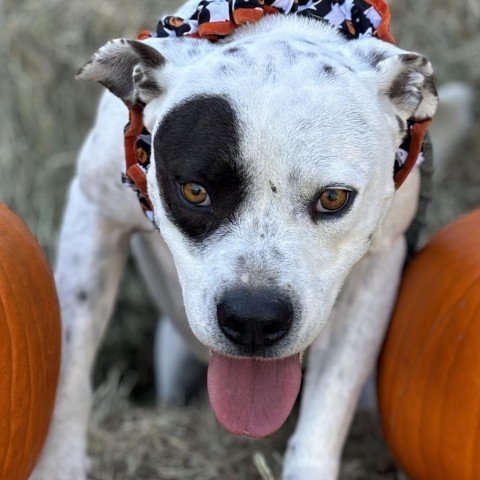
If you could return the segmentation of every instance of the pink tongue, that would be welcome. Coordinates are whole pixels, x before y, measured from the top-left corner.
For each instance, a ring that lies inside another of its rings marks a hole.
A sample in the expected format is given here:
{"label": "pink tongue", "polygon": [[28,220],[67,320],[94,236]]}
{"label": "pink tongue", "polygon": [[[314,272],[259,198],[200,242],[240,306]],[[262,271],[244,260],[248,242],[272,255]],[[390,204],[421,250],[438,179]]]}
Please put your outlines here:
{"label": "pink tongue", "polygon": [[264,360],[227,357],[218,353],[212,353],[208,371],[208,392],[211,405],[217,419],[224,428],[234,434],[258,438],[268,436],[280,428],[290,413],[292,409],[299,391],[301,382],[301,367],[299,354],[287,358],[275,360]]}

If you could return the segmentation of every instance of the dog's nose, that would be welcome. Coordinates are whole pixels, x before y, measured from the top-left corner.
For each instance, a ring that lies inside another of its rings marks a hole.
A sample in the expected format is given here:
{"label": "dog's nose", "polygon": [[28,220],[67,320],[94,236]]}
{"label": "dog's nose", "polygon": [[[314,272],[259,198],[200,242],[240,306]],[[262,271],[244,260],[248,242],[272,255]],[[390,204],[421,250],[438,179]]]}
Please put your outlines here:
{"label": "dog's nose", "polygon": [[237,344],[247,346],[254,350],[259,347],[272,345],[286,335],[292,323],[293,309],[291,302],[277,293],[269,291],[253,292],[245,290],[236,290],[225,293],[217,307],[217,317],[220,328],[227,338]]}

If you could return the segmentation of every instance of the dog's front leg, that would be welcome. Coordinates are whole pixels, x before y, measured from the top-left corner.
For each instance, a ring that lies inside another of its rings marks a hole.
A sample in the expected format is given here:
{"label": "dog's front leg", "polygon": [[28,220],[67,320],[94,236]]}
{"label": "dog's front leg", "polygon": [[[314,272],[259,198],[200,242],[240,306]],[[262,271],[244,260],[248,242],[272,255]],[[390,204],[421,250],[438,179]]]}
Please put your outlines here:
{"label": "dog's front leg", "polygon": [[284,463],[284,480],[335,480],[338,476],[342,449],[362,387],[375,362],[390,316],[397,292],[405,255],[405,242],[403,237],[382,245],[379,249],[366,255],[353,269],[332,312],[327,329],[313,344],[309,353],[308,366],[302,396],[300,418],[294,434],[290,439]]}
{"label": "dog's front leg", "polygon": [[128,236],[126,229],[106,220],[81,192],[78,182],[74,182],[70,194],[60,238],[60,245],[55,276],[61,308],[63,328],[63,343],[61,375],[54,413],[48,439],[37,467],[30,478],[36,480],[86,480],[86,434],[91,401],[90,374],[95,355],[111,312],[127,250]]}

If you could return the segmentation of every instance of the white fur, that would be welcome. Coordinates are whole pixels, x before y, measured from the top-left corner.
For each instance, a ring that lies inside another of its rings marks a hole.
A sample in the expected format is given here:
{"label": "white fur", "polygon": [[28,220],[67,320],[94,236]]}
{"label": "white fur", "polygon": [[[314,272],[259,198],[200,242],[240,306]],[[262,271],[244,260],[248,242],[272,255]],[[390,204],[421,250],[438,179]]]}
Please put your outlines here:
{"label": "white fur", "polygon": [[[122,135],[127,113],[121,102],[107,93],[102,101],[96,124],[82,151],[63,226],[56,274],[65,328],[71,338],[65,342],[61,381],[51,432],[41,460],[32,478],[36,480],[85,480],[85,434],[90,404],[89,371],[102,333],[111,310],[125,252],[125,243],[133,231],[142,232],[135,242],[142,270],[160,307],[188,337],[190,329],[203,346],[196,344],[197,353],[204,356],[208,349],[231,354],[232,346],[217,327],[215,298],[224,288],[246,282],[252,288],[271,282],[296,294],[302,313],[295,318],[294,332],[274,351],[279,358],[310,349],[300,420],[285,459],[285,479],[319,478],[329,480],[337,477],[340,454],[361,386],[372,366],[386,328],[401,274],[405,251],[403,235],[414,215],[418,194],[418,171],[395,195],[392,175],[394,156],[400,140],[396,115],[411,116],[418,108],[422,117],[434,114],[435,101],[402,104],[389,101],[388,86],[403,69],[400,49],[372,39],[348,41],[320,22],[292,17],[270,16],[257,24],[239,29],[226,41],[216,43],[194,40],[150,40],[146,43],[159,50],[168,62],[155,75],[165,94],[147,103],[144,123],[154,132],[165,115],[184,99],[201,93],[220,94],[231,100],[242,128],[241,157],[251,182],[251,194],[237,214],[237,221],[203,243],[201,250],[192,245],[166,215],[153,163],[148,176],[149,191],[163,239],[152,231],[133,194],[120,185],[119,175],[123,164]],[[340,218],[314,223],[301,208],[302,199],[312,197],[321,187],[346,185],[359,191],[349,212]],[[290,63],[278,48],[281,41],[305,52],[305,61]],[[428,64],[411,73],[409,88],[420,94]],[[248,52],[248,68],[223,53],[234,44]],[[368,59],[369,54],[380,51],[386,57],[379,66]],[[326,63],[334,69],[333,77],[319,68]],[[111,45],[100,54],[107,55],[120,51]],[[269,82],[268,70],[282,73]],[[244,268],[238,268],[238,257],[247,259]],[[78,295],[83,289],[89,293],[86,299]],[[96,76],[95,63],[89,73]],[[222,65],[230,67],[219,74]]]}

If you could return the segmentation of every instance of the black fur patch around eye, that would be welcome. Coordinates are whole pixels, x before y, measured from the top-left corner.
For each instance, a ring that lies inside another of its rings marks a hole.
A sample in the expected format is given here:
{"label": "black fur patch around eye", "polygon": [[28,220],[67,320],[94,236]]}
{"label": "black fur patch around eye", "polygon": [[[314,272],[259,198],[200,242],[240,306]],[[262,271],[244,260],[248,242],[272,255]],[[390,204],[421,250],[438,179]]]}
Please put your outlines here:
{"label": "black fur patch around eye", "polygon": [[[157,180],[159,184],[162,201],[169,217],[187,237],[196,241],[201,241],[220,227],[235,218],[235,213],[241,203],[245,193],[246,176],[242,171],[238,163],[239,153],[239,129],[235,113],[230,103],[224,96],[195,96],[172,109],[163,119],[154,137],[154,149]],[[211,206],[192,206],[182,197],[179,185],[188,182],[200,183],[207,191],[211,200]]]}

